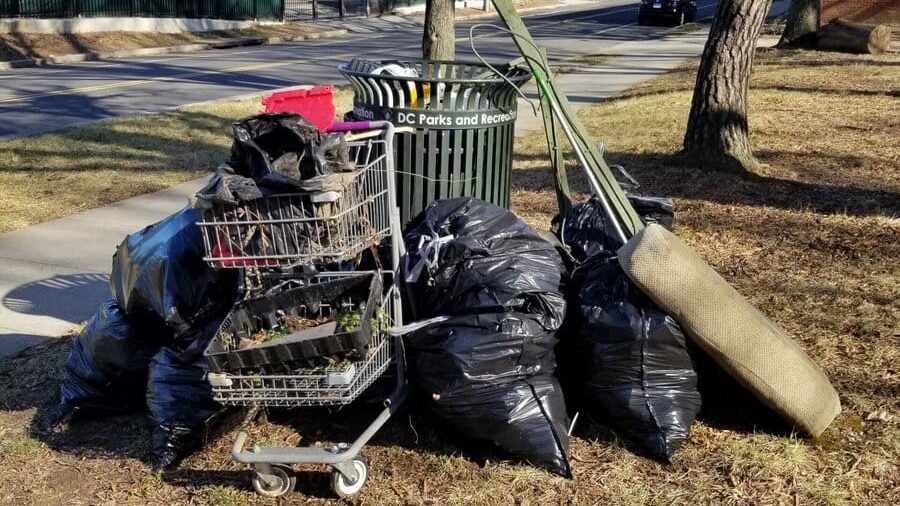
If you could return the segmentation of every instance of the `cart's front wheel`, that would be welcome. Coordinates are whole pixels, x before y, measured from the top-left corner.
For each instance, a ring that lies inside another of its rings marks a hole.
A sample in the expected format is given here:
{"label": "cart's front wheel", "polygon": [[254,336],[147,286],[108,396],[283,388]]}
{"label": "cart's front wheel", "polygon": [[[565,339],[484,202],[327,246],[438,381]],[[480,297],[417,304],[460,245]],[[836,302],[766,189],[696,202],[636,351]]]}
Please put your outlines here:
{"label": "cart's front wheel", "polygon": [[366,460],[361,455],[353,458],[352,463],[357,475],[356,480],[351,480],[336,468],[332,470],[331,485],[334,492],[341,498],[348,498],[357,494],[363,489],[368,477],[368,465]]}
{"label": "cart's front wheel", "polygon": [[256,492],[264,496],[276,498],[292,492],[296,484],[296,478],[291,467],[283,464],[271,464],[271,475],[264,475],[257,471],[253,471],[252,484]]}

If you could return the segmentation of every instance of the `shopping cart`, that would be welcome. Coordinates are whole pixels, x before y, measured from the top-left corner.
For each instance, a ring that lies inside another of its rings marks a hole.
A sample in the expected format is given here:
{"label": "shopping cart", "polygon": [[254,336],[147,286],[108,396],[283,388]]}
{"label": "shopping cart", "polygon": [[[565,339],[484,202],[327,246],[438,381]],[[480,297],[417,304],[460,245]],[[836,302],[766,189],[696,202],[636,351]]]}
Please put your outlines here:
{"label": "shopping cart", "polygon": [[[204,211],[202,220],[198,222],[202,235],[206,253],[204,260],[214,267],[273,267],[318,266],[350,260],[391,234],[391,210],[395,204],[389,195],[394,193],[395,181],[387,175],[393,172],[392,137],[395,129],[385,122],[354,122],[337,124],[332,129],[371,127],[365,130],[351,130],[345,134],[348,145],[350,163],[357,168],[353,171],[320,176],[316,186],[322,187],[314,192],[273,195],[238,205],[219,203]],[[400,247],[399,234],[395,234],[396,247]]]}
{"label": "shopping cart", "polygon": [[[331,131],[344,131],[355,169],[331,195],[292,194],[272,196],[236,206],[218,206],[206,211],[199,225],[203,233],[208,263],[219,268],[244,268],[258,278],[274,282],[257,284],[257,296],[328,283],[354,276],[371,276],[373,272],[329,272],[327,266],[357,257],[365,250],[389,239],[391,268],[388,272],[374,271],[385,280],[377,285],[380,318],[374,323],[364,352],[353,354],[337,368],[281,365],[281,369],[264,366],[221,370],[226,362],[220,360],[208,375],[214,399],[223,404],[248,408],[231,451],[234,461],[253,464],[253,489],[265,496],[278,497],[293,491],[296,481],[291,464],[331,464],[331,487],[340,498],[360,493],[369,475],[367,461],[359,454],[362,448],[402,405],[407,392],[401,339],[390,335],[390,325],[403,323],[397,274],[403,246],[400,236],[399,211],[395,202],[395,182],[392,143],[394,128],[389,122],[355,122],[333,126]],[[353,442],[328,447],[273,448],[247,445],[249,429],[261,411],[270,408],[294,408],[310,406],[341,406],[351,403],[392,366],[396,370],[393,391],[383,401],[383,410]],[[217,342],[231,337],[221,329],[207,350],[230,350],[228,343]],[[346,303],[366,304],[362,299]],[[343,304],[335,301],[329,307]]]}

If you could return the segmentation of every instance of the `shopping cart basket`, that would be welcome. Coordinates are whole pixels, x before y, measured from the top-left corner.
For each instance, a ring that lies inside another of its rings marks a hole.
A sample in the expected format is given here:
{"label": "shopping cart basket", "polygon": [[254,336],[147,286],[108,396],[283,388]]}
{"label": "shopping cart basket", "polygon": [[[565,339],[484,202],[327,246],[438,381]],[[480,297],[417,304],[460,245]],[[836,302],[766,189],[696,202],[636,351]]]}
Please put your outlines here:
{"label": "shopping cart basket", "polygon": [[[323,265],[352,259],[390,234],[390,208],[394,205],[387,186],[395,182],[385,175],[393,159],[391,148],[393,129],[376,127],[362,131],[351,131],[346,134],[350,160],[353,170],[320,176],[316,191],[275,195],[236,204],[216,203],[204,211],[198,225],[202,233],[206,253],[204,260],[214,267],[290,267],[302,265]],[[374,126],[385,122],[356,122],[339,124],[333,128],[356,128],[362,125]]]}
{"label": "shopping cart basket", "polygon": [[[252,266],[265,277],[268,267],[319,264],[324,261],[355,256],[376,242],[390,238],[392,271],[384,273],[386,289],[379,299],[379,313],[387,317],[375,320],[365,354],[354,354],[336,366],[284,364],[288,370],[275,372],[270,367],[227,368],[227,361],[220,361],[208,376],[214,399],[223,404],[248,408],[230,453],[234,461],[253,464],[252,485],[259,494],[277,498],[293,490],[296,482],[291,465],[302,463],[332,465],[331,487],[339,497],[349,497],[360,492],[368,477],[368,464],[360,454],[362,448],[402,405],[407,393],[401,338],[390,336],[390,326],[403,323],[398,282],[399,259],[402,253],[398,210],[395,203],[394,170],[391,145],[394,129],[389,122],[364,122],[339,125],[337,129],[347,131],[347,139],[359,173],[353,176],[358,185],[347,194],[352,201],[342,212],[354,213],[355,219],[365,216],[366,235],[354,235],[359,228],[343,228],[345,235],[330,236],[329,241],[295,241],[290,252],[252,250],[251,242],[232,242],[229,257],[211,254],[223,243],[217,238],[237,229],[246,237],[253,227],[278,229],[283,237],[299,237],[311,227],[329,227],[343,219],[340,215],[319,216],[304,213],[287,217],[255,212],[274,208],[269,201],[243,204],[254,212],[234,212],[228,217],[212,214],[204,222],[208,262],[218,267]],[[351,403],[393,365],[395,372],[394,390],[383,401],[383,408],[375,419],[352,443],[329,447],[263,448],[256,445],[247,448],[248,432],[261,410],[268,408],[295,408],[309,406],[341,406]],[[319,272],[313,276],[299,276],[296,281],[303,286],[356,276],[372,276],[372,272]],[[280,195],[259,200],[285,199],[303,202],[306,195]],[[272,270],[272,276],[283,276],[283,270]]]}

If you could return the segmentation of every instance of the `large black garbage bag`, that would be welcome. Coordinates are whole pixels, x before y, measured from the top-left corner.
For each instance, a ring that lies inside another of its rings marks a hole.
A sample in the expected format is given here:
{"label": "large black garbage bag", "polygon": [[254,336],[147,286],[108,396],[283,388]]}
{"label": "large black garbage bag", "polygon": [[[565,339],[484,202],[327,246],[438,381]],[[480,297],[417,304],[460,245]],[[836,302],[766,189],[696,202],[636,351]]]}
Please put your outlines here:
{"label": "large black garbage bag", "polygon": [[472,437],[489,440],[513,456],[566,477],[571,475],[567,458],[568,446],[566,409],[561,389],[553,374],[556,364],[553,350],[557,339],[544,325],[540,316],[509,312],[452,316],[445,321],[429,325],[407,335],[407,355],[412,380],[424,394],[429,407],[442,419],[461,432]]}
{"label": "large black garbage bag", "polygon": [[352,169],[349,157],[349,148],[343,135],[338,133],[323,133],[301,116],[294,113],[274,113],[251,116],[233,124],[233,142],[229,164],[238,175],[251,178],[265,185],[285,185],[289,187],[293,183]]}
{"label": "large black garbage bag", "polygon": [[560,387],[554,376],[556,332],[564,320],[566,305],[563,294],[567,273],[556,247],[505,209],[470,197],[436,201],[409,223],[405,235],[407,254],[404,263],[405,292],[417,319],[445,316],[447,321],[433,323],[411,333],[406,340],[412,382],[433,399],[431,405],[439,416],[468,436],[489,439],[509,453],[564,476],[571,476],[567,460],[566,410]]}
{"label": "large black garbage bag", "polygon": [[100,413],[114,414],[143,408],[149,364],[154,354],[164,345],[171,341],[171,333],[160,321],[146,320],[132,324],[113,299],[102,304],[97,312],[89,321],[76,339],[64,368],[64,378],[60,388],[59,421],[69,420],[78,410],[87,410]]}
{"label": "large black garbage bag", "polygon": [[701,406],[701,399],[697,387],[697,377],[684,335],[676,322],[662,311],[633,285],[619,266],[616,259],[605,253],[599,253],[577,267],[572,277],[571,286],[575,296],[570,299],[570,318],[574,320],[570,327],[577,330],[577,334],[563,344],[564,367],[569,367],[575,391],[573,397],[581,400],[581,408],[588,412],[594,419],[611,427],[627,439],[658,459],[669,462],[680,444],[688,437],[691,426]]}
{"label": "large black garbage bag", "polygon": [[152,419],[156,425],[154,429],[151,454],[151,465],[154,473],[175,462],[187,453],[203,443],[212,419],[222,408],[212,398],[212,390],[205,378],[208,369],[204,360],[192,354],[186,355],[181,351],[167,347],[162,349],[152,358],[147,386],[147,405]]}
{"label": "large black garbage bag", "polygon": [[514,310],[546,316],[548,326],[560,327],[565,307],[562,292],[566,270],[561,258],[553,245],[507,210],[473,198],[455,198],[433,202],[408,224],[404,236],[407,252],[404,264],[404,278],[416,319],[425,319],[433,316],[463,314],[475,311],[497,311]]}
{"label": "large black garbage bag", "polygon": [[[562,220],[554,219],[553,230],[562,242],[569,246],[572,256],[578,261],[583,261],[596,254],[603,252],[614,252],[622,245],[621,241],[609,232],[613,230],[611,221],[604,211],[599,199],[595,196],[582,203],[575,204],[569,214]],[[670,198],[645,197],[629,195],[628,199],[645,224],[657,223],[671,230],[674,220],[673,202]]]}
{"label": "large black garbage bag", "polygon": [[203,261],[204,245],[197,223],[199,212],[187,207],[161,221],[127,237],[114,254],[110,283],[113,294],[120,307],[130,316],[146,313],[154,314],[163,319],[176,334],[184,333],[213,319],[222,317],[238,298],[239,286],[239,273],[234,269],[214,270]]}

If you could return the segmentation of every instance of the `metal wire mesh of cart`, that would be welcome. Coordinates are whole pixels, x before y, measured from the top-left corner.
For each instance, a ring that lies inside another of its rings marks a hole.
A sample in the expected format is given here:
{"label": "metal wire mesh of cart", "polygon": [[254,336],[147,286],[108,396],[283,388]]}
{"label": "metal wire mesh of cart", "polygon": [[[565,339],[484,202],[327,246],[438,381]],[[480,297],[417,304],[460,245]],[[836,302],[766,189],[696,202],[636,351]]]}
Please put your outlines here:
{"label": "metal wire mesh of cart", "polygon": [[[252,405],[274,407],[293,407],[349,404],[385,372],[395,354],[395,348],[391,342],[393,338],[388,334],[388,328],[381,328],[377,336],[373,336],[372,350],[365,359],[350,362],[332,370],[322,369],[298,369],[288,374],[275,375],[246,373],[210,373],[208,377],[215,400],[225,405],[245,406]],[[389,292],[382,301],[382,311],[392,316],[393,297]],[[390,327],[387,321],[384,327]]]}
{"label": "metal wire mesh of cart", "polygon": [[325,189],[315,192],[274,195],[235,205],[217,203],[210,209],[206,210],[198,224],[202,232],[206,253],[204,260],[214,267],[230,267],[319,265],[351,259],[389,233],[389,198],[387,190],[387,163],[392,141],[386,130],[347,135],[350,158],[356,168],[352,172],[331,174]]}

